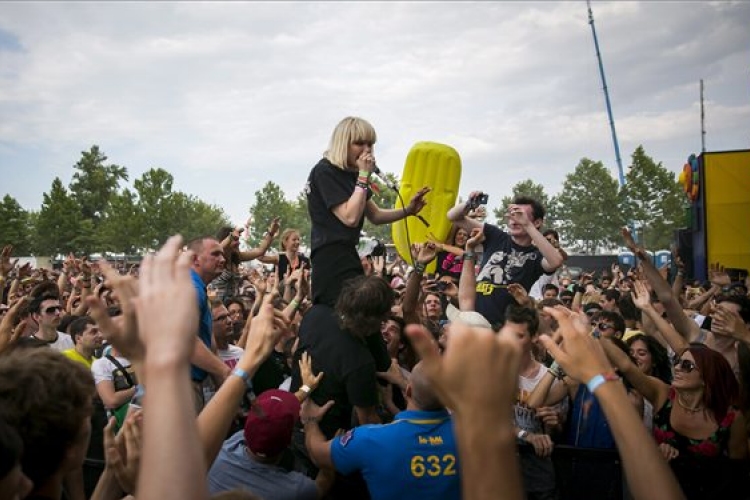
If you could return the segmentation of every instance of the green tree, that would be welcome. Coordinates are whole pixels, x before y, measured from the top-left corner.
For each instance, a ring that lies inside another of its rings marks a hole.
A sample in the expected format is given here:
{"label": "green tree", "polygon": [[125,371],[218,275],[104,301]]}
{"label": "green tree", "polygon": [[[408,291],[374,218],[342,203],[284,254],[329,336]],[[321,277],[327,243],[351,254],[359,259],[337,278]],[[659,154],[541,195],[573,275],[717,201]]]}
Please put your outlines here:
{"label": "green tree", "polygon": [[655,250],[668,249],[673,237],[674,230],[682,226],[684,215],[684,198],[674,173],[666,169],[661,162],[657,163],[645,153],[643,145],[637,147],[632,156],[632,162],[626,174],[626,183],[620,193],[620,209],[635,226],[640,244]]}
{"label": "green tree", "polygon": [[280,218],[281,228],[293,227],[289,223],[300,222],[294,217],[298,212],[295,208],[294,204],[289,202],[285,197],[284,193],[280,187],[272,181],[268,181],[261,190],[255,192],[255,202],[250,208],[250,213],[252,217],[252,223],[246,238],[248,245],[255,247],[259,245],[260,241],[275,216]]}
{"label": "green tree", "polygon": [[91,251],[92,241],[92,228],[89,224],[84,225],[79,205],[67,191],[59,178],[55,178],[49,192],[43,194],[43,202],[37,218],[35,228],[37,251],[39,255],[53,256],[70,252]]}
{"label": "green tree", "polygon": [[[378,180],[375,180],[375,183],[378,187],[379,192],[374,192],[371,199],[380,207],[384,209],[391,209],[396,207],[397,193]],[[377,225],[373,224],[366,219],[363,228],[363,232],[369,236],[377,239],[383,242],[391,242],[392,238],[392,229],[391,224]],[[393,184],[398,184],[398,178],[393,174],[389,172],[384,174],[386,180]],[[404,203],[408,205],[410,200],[404,199]]]}
{"label": "green tree", "polygon": [[311,235],[311,224],[308,209],[307,197],[304,191],[299,193],[295,201],[291,202],[291,218],[287,221],[282,221],[282,229],[291,228],[296,228],[300,233],[301,241],[301,245],[309,247]]}
{"label": "green tree", "polygon": [[75,172],[69,187],[73,197],[79,205],[83,219],[92,220],[93,226],[97,228],[110,199],[118,190],[120,181],[128,181],[128,176],[126,168],[112,164],[106,165],[107,157],[99,149],[98,145],[93,145],[89,151],[83,151],[81,159],[74,165]]}
{"label": "green tree", "polygon": [[27,256],[31,254],[31,243],[29,219],[27,211],[23,209],[16,199],[11,196],[6,194],[0,203],[0,247],[10,244],[14,247],[13,255],[18,255]]}
{"label": "green tree", "polygon": [[134,187],[138,195],[140,210],[144,221],[148,221],[143,225],[143,247],[149,249],[157,249],[173,234],[179,214],[177,205],[175,206],[172,188],[174,180],[173,176],[165,170],[160,168],[151,168],[134,181]]}
{"label": "green tree", "polygon": [[101,245],[101,250],[118,253],[132,254],[145,247],[148,243],[144,236],[145,231],[143,214],[136,194],[128,188],[119,193],[113,194],[110,198],[98,231]]}
{"label": "green tree", "polygon": [[582,158],[573,172],[567,175],[560,194],[554,197],[551,203],[551,210],[554,214],[555,224],[560,231],[562,240],[573,249],[593,254],[601,247],[613,247],[619,240],[619,229],[624,223],[617,204],[618,194],[618,183],[601,162],[595,162],[587,158]]}
{"label": "green tree", "polygon": [[221,208],[207,203],[193,196],[180,192],[174,192],[170,203],[177,217],[173,222],[174,225],[170,235],[180,233],[186,242],[198,237],[209,235],[215,235],[222,226],[232,226],[231,222]]}
{"label": "green tree", "polygon": [[497,224],[501,226],[505,224],[506,219],[505,215],[510,204],[512,204],[513,199],[519,196],[525,196],[530,197],[538,201],[546,208],[550,208],[550,199],[543,185],[535,183],[532,179],[527,179],[516,184],[512,189],[512,195],[503,197],[500,206],[493,211]]}

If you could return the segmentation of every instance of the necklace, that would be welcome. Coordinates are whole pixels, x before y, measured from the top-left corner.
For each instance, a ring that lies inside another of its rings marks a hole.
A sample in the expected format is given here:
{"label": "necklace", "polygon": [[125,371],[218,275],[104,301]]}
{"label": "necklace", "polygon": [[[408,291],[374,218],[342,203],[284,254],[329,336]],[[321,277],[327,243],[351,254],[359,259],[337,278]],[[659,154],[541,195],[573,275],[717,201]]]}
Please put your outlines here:
{"label": "necklace", "polygon": [[678,392],[676,400],[677,398],[678,405],[682,408],[687,412],[691,414],[694,414],[704,409],[704,407],[701,403],[698,407],[692,408],[685,404],[682,400],[681,396]]}

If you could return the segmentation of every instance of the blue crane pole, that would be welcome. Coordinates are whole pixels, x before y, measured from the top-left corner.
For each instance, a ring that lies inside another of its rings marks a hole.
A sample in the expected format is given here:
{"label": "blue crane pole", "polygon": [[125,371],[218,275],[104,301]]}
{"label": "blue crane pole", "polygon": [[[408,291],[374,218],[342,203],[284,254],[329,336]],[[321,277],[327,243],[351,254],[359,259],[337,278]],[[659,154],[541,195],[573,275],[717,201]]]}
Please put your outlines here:
{"label": "blue crane pole", "polygon": [[618,169],[620,187],[625,186],[625,181],[619,147],[612,110],[608,90],[602,59],[600,51],[591,7],[590,0],[587,0],[589,23],[591,27],[598,62],[599,70],[602,82],[608,116]]}

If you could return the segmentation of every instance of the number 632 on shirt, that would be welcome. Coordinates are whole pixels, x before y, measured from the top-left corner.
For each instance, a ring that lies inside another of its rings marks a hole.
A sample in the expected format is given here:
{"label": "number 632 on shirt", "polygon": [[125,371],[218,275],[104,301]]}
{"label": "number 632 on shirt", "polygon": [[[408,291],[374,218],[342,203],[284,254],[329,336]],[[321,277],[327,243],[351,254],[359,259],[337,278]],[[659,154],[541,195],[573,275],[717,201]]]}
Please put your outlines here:
{"label": "number 632 on shirt", "polygon": [[414,477],[421,478],[426,475],[429,477],[448,476],[452,476],[456,474],[456,459],[455,455],[449,453],[441,456],[435,455],[430,455],[424,456],[418,455],[414,455],[410,462],[410,467],[411,473]]}

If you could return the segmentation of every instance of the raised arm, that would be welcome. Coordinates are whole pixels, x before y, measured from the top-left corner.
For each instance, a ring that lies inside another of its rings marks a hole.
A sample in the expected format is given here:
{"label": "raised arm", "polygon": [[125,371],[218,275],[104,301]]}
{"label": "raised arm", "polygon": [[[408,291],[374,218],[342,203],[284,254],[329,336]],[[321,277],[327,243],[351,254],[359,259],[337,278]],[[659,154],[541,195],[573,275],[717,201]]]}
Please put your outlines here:
{"label": "raised arm", "polygon": [[689,342],[696,338],[700,335],[700,328],[684,312],[678,298],[673,295],[671,287],[667,281],[662,277],[659,271],[654,265],[642,247],[637,246],[630,232],[627,228],[622,228],[621,232],[625,241],[626,246],[639,258],[642,269],[647,279],[656,293],[676,331]]}
{"label": "raised arm", "polygon": [[639,280],[634,282],[632,294],[634,304],[646,315],[656,328],[673,351],[678,353],[688,347],[689,343],[683,336],[679,334],[673,326],[663,318],[653,307],[650,302],[650,295],[644,283]]}
{"label": "raised arm", "polygon": [[239,252],[240,260],[244,262],[252,260],[264,255],[274,240],[279,230],[279,217],[274,217],[268,229],[260,243],[259,247],[246,251]]}
{"label": "raised arm", "polygon": [[554,340],[544,334],[540,339],[569,376],[588,385],[591,391],[599,401],[615,440],[624,467],[628,485],[634,498],[661,500],[666,499],[675,500],[685,498],[671,470],[657,448],[654,440],[648,433],[641,419],[629,400],[623,384],[603,375],[611,373],[612,368],[603,352],[601,343],[590,335],[585,319],[567,313],[561,308],[545,309],[558,320],[564,341],[563,347],[558,346]]}
{"label": "raised arm", "polygon": [[210,467],[220,450],[243,396],[247,390],[247,383],[254,375],[262,363],[270,354],[281,335],[286,323],[275,313],[273,303],[276,293],[270,293],[264,298],[260,313],[255,319],[245,350],[231,376],[226,379],[214,396],[199,415],[197,421],[198,432],[201,442],[207,466]]}
{"label": "raised arm", "polygon": [[657,378],[649,376],[643,373],[620,348],[615,345],[608,339],[601,339],[602,346],[609,360],[642,396],[650,402],[656,408],[660,408],[668,398],[669,386]]}
{"label": "raised arm", "polygon": [[[189,373],[190,360],[199,319],[195,293],[190,276],[191,252],[179,253],[182,238],[172,236],[156,256],[146,256],[141,267],[137,305],[138,330],[146,350],[143,370],[147,373],[148,387],[144,397],[143,450],[137,491],[139,496],[145,498],[204,500],[208,498],[205,459],[201,448],[195,416]],[[174,446],[163,446],[170,442]]]}
{"label": "raised arm", "polygon": [[[451,330],[451,338],[443,356],[439,354],[437,345],[429,332],[422,325],[408,325],[407,334],[422,359],[425,374],[446,406],[452,410],[459,457],[462,491],[462,498],[466,500],[515,500],[523,498],[519,463],[516,454],[516,438],[511,413],[517,390],[518,369],[521,355],[520,346],[513,333],[504,328],[498,335],[488,328],[473,328],[456,323]],[[480,379],[492,380],[494,385],[491,390],[475,382]]]}
{"label": "raised arm", "polygon": [[475,271],[476,257],[475,248],[486,240],[482,228],[474,228],[471,232],[470,236],[466,243],[466,250],[463,255],[463,263],[459,283],[458,301],[460,311],[474,311],[476,298],[476,276]]}
{"label": "raised arm", "polygon": [[377,225],[388,224],[402,219],[408,216],[418,214],[426,204],[424,197],[432,190],[428,187],[422,187],[412,198],[407,206],[402,208],[386,209],[380,208],[371,200],[367,202],[365,209],[365,214],[370,222]]}
{"label": "raised arm", "polygon": [[421,287],[422,278],[426,265],[436,258],[436,248],[434,244],[428,242],[422,245],[418,244],[413,245],[411,251],[414,256],[414,269],[407,280],[406,287],[403,298],[402,307],[404,319],[407,324],[412,323],[420,323],[421,319],[418,312],[418,305]]}
{"label": "raised arm", "polygon": [[467,232],[471,233],[472,229],[483,227],[483,223],[465,216],[470,212],[469,203],[473,198],[482,194],[482,191],[471,192],[466,202],[460,203],[449,210],[447,214],[448,219],[457,227],[465,229]]}

